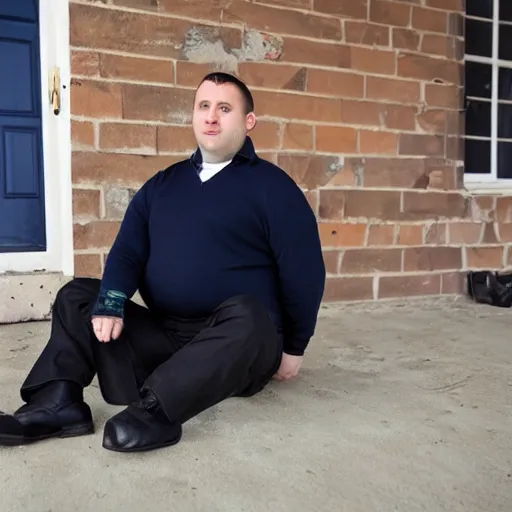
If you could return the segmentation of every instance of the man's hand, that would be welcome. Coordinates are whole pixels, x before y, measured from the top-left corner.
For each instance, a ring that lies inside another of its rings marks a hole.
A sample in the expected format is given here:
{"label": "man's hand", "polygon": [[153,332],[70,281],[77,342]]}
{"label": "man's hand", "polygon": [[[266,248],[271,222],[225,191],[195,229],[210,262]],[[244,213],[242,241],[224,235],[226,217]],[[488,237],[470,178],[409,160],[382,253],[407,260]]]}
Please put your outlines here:
{"label": "man's hand", "polygon": [[101,342],[108,342],[115,339],[119,338],[123,328],[123,321],[121,318],[111,317],[101,317],[99,316],[92,319],[92,323],[94,332],[97,338]]}
{"label": "man's hand", "polygon": [[282,381],[289,380],[295,378],[298,374],[302,361],[303,356],[297,356],[283,353],[281,363],[279,368],[277,372],[273,378],[277,380]]}

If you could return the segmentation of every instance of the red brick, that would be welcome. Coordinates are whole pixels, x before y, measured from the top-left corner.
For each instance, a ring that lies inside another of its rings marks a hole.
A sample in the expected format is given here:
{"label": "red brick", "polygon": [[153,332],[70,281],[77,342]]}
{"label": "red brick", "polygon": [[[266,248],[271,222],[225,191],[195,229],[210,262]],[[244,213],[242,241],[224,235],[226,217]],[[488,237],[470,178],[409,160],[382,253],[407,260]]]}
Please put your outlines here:
{"label": "red brick", "polygon": [[496,206],[496,219],[500,222],[512,222],[512,196],[501,196],[497,197]]}
{"label": "red brick", "polygon": [[141,85],[124,84],[123,87],[123,117],[126,119],[160,121],[176,124],[190,124],[192,119],[193,104],[195,92],[191,90],[176,88]]}
{"label": "red brick", "polygon": [[336,71],[332,71],[317,69],[310,69],[308,74],[307,91],[312,93],[316,93],[339,97],[348,97],[359,98],[363,97],[364,91],[364,77],[356,74]]}
{"label": "red brick", "polygon": [[[371,46],[389,46],[390,42],[390,27],[381,25],[372,24],[365,21],[364,22],[352,21],[347,20],[345,23],[345,38],[346,42]],[[359,4],[359,2],[354,2],[355,6]]]}
{"label": "red brick", "polygon": [[457,13],[449,12],[448,15],[448,34],[462,37],[464,34],[464,18],[463,13]]}
{"label": "red brick", "polygon": [[312,4],[312,0],[255,0],[255,3],[259,3],[271,5],[277,5],[301,9],[310,9]]}
{"label": "red brick", "polygon": [[316,151],[339,153],[357,153],[357,132],[355,129],[346,127],[334,126],[316,125]]}
{"label": "red brick", "polygon": [[359,141],[360,153],[365,154],[389,154],[396,155],[398,143],[398,134],[380,131],[360,130],[359,135],[360,139]]}
{"label": "red brick", "polygon": [[[171,58],[179,58],[182,52],[184,35],[194,26],[192,22],[180,19],[122,10],[108,9],[94,6],[70,3],[70,42],[72,46],[95,48]],[[205,39],[221,41],[227,49],[240,48],[241,44],[241,30],[232,28],[221,28],[200,26],[195,28],[204,34]],[[177,14],[177,6],[174,0],[172,1],[174,13]],[[207,12],[203,5],[203,12]],[[185,3],[190,7],[190,2]]]}
{"label": "red brick", "polygon": [[433,191],[425,192],[405,191],[403,198],[402,218],[413,220],[424,220],[442,218],[463,218],[467,217],[468,211],[467,199],[461,194],[456,192],[450,193],[439,192]]}
{"label": "red brick", "polygon": [[356,1],[352,0],[338,0],[334,1],[330,0],[314,0],[314,8],[316,11],[341,17],[342,18],[351,18],[366,19],[367,15],[367,4],[369,0],[360,0]]}
{"label": "red brick", "polygon": [[120,224],[119,222],[106,221],[95,221],[84,225],[78,224],[74,224],[73,230],[74,242],[74,248],[77,250],[97,248],[98,249],[111,247],[119,230]]}
{"label": "red brick", "polygon": [[345,168],[353,168],[363,175],[363,183],[365,187],[404,188],[418,188],[420,182],[425,175],[424,160],[415,158],[399,158],[365,157],[364,160],[347,158],[345,161]]}
{"label": "red brick", "polygon": [[260,116],[265,116],[323,122],[332,122],[334,123],[342,121],[342,100],[301,95],[289,93],[285,93],[262,91],[254,91],[254,97],[258,110]]}
{"label": "red brick", "polygon": [[448,20],[446,12],[415,6],[414,5],[412,15],[412,28],[415,29],[424,31],[437,32],[444,34],[446,34],[448,28],[447,23]]}
{"label": "red brick", "polygon": [[445,141],[443,136],[433,135],[405,134],[401,134],[399,142],[399,155],[406,155],[429,156],[444,156],[444,145]]}
{"label": "red brick", "polygon": [[423,236],[424,226],[422,225],[410,224],[412,225],[403,224],[399,226],[397,241],[397,245],[409,246],[420,245],[423,243]]}
{"label": "red brick", "polygon": [[451,272],[447,273],[441,273],[441,294],[454,294],[459,295],[464,293],[465,277],[462,273],[458,272]]}
{"label": "red brick", "polygon": [[379,272],[397,272],[401,270],[402,250],[394,248],[386,249],[350,249],[345,251],[342,257],[340,273],[350,273],[359,274]]}
{"label": "red brick", "polygon": [[435,55],[443,56],[450,59],[457,59],[459,49],[455,38],[443,35],[429,34],[424,34],[421,45],[421,52]]}
{"label": "red brick", "polygon": [[123,111],[122,107],[121,88],[119,84],[90,81],[78,79],[72,79],[71,84],[71,111],[73,115],[80,116],[107,118],[121,118]]}
{"label": "red brick", "polygon": [[363,246],[365,241],[367,225],[365,224],[337,223],[328,223],[320,222],[318,225],[322,246],[329,247],[338,247]]}
{"label": "red brick", "polygon": [[100,73],[102,77],[109,78],[137,80],[145,82],[174,83],[174,67],[172,61],[161,60],[146,58],[138,58],[107,54],[102,54],[100,60]]}
{"label": "red brick", "polygon": [[305,91],[308,78],[308,71],[305,67],[295,66],[277,66],[269,63],[251,62],[239,63],[239,77],[249,86],[254,86],[266,88],[291,90],[300,91]]}
{"label": "red brick", "polygon": [[370,7],[370,12],[369,17],[370,21],[386,25],[403,26],[408,26],[411,18],[411,6],[401,3],[376,0],[372,0]]}
{"label": "red brick", "polygon": [[369,300],[373,298],[373,277],[337,277],[335,278],[327,278],[326,283],[325,291],[323,299],[325,302],[342,301],[352,301]]}
{"label": "red brick", "polygon": [[437,133],[444,134],[446,131],[447,118],[447,114],[445,110],[437,109],[431,109],[422,112],[421,114],[416,117],[419,126],[424,132],[433,133]]}
{"label": "red brick", "polygon": [[121,183],[125,185],[140,185],[159,171],[166,168],[176,162],[185,158],[185,155],[181,156],[146,156],[102,153],[88,152],[72,152],[72,170],[73,182],[78,184],[89,183],[95,184],[110,183]]}
{"label": "red brick", "polygon": [[428,176],[428,188],[443,190],[449,190],[456,189],[460,188],[456,181],[456,172],[454,166],[438,166],[437,168],[433,168],[429,171]]}
{"label": "red brick", "polygon": [[474,196],[470,196],[469,201],[470,209],[470,213],[469,217],[475,221],[479,221],[483,222],[492,220],[492,221],[496,220],[497,215],[496,208],[497,201],[497,197],[489,195],[488,196],[480,195],[476,195]]}
{"label": "red brick", "polygon": [[223,23],[243,23],[254,29],[261,30],[276,34],[295,35],[312,38],[340,40],[342,35],[340,21],[334,18],[322,16],[316,16],[310,12],[306,13],[292,10],[276,9],[270,6],[250,3],[240,0],[233,0],[228,7],[223,10]]}
{"label": "red brick", "polygon": [[499,241],[508,243],[512,242],[512,223],[500,223],[497,225]]}
{"label": "red brick", "polygon": [[95,143],[95,135],[94,124],[90,122],[83,122],[72,120],[71,123],[71,137],[73,146],[77,145],[81,147],[86,146],[93,147]]}
{"label": "red brick", "polygon": [[460,12],[464,11],[464,0],[426,0],[426,6],[440,9],[444,9],[450,11],[455,11]]}
{"label": "red brick", "polygon": [[404,77],[413,78],[430,81],[437,79],[448,83],[459,84],[461,79],[461,73],[462,69],[459,63],[442,59],[419,55],[399,53],[397,60],[397,74]]}
{"label": "red brick", "polygon": [[286,153],[278,155],[278,165],[290,175],[298,185],[309,190],[317,189],[317,187],[327,185],[343,168],[343,163],[338,156],[326,156],[310,154],[295,154]]}
{"label": "red brick", "polygon": [[425,230],[425,244],[430,245],[443,245],[447,243],[447,223],[433,223],[431,224],[427,224]]}
{"label": "red brick", "polygon": [[326,269],[327,274],[339,274],[340,251],[329,250],[327,251],[323,251],[323,256],[324,262]]}
{"label": "red brick", "polygon": [[354,46],[351,49],[351,68],[355,70],[371,73],[390,75],[394,75],[396,71],[396,53],[391,51],[387,51]]}
{"label": "red brick", "polygon": [[253,131],[249,134],[251,137],[257,151],[269,149],[279,149],[281,146],[281,125],[275,122],[263,121],[259,121]]}
{"label": "red brick", "polygon": [[438,107],[450,109],[457,109],[461,107],[463,95],[462,94],[462,90],[459,86],[435,84],[431,84],[427,83],[425,86],[425,90],[426,102],[429,107]]}
{"label": "red brick", "polygon": [[385,113],[384,120],[385,126],[390,129],[399,130],[416,130],[416,119],[417,111],[416,107],[400,105],[386,105],[384,112]]}
{"label": "red brick", "polygon": [[[116,5],[131,7],[149,10],[158,10],[158,2],[154,0],[113,0],[113,3]],[[107,0],[103,0],[104,4]]]}
{"label": "red brick", "polygon": [[157,126],[157,146],[158,152],[167,152],[190,153],[197,148],[197,143],[191,126]]}
{"label": "red brick", "polygon": [[374,224],[369,226],[368,231],[368,238],[367,245],[370,246],[393,245],[395,236],[395,224]]}
{"label": "red brick", "polygon": [[296,150],[312,150],[314,141],[313,136],[313,127],[309,125],[294,123],[287,123],[284,128],[283,149]]}
{"label": "red brick", "polygon": [[412,275],[384,276],[379,278],[379,291],[378,298],[396,298],[414,296],[423,296],[436,295],[440,293],[441,285],[441,276],[438,274],[422,274],[418,275]]}
{"label": "red brick", "polygon": [[484,224],[482,239],[481,243],[485,245],[490,244],[495,244],[499,243],[498,236],[495,223],[491,222],[488,222]]}
{"label": "red brick", "polygon": [[102,267],[102,263],[101,254],[74,254],[74,277],[84,277],[101,278]]}
{"label": "red brick", "polygon": [[321,218],[326,219],[334,220],[346,218],[362,218],[373,219],[381,221],[394,220],[398,218],[400,214],[400,193],[393,191],[367,190],[320,190],[320,206],[319,210]]}
{"label": "red brick", "polygon": [[124,123],[102,123],[100,126],[100,148],[105,149],[112,149],[135,150],[140,154],[156,154],[156,137],[157,127],[149,125],[130,124]]}
{"label": "red brick", "polygon": [[95,218],[100,218],[100,191],[91,189],[72,189],[73,216],[83,216]]}
{"label": "red brick", "polygon": [[205,20],[218,22],[221,20],[222,10],[230,4],[230,0],[217,0],[205,3],[201,0],[158,0],[158,3],[154,0],[143,0],[146,1],[151,1],[158,4],[161,10],[175,16],[181,16],[197,20]]}
{"label": "red brick", "polygon": [[488,247],[483,246],[479,247],[465,247],[467,267],[469,269],[499,269],[503,268],[504,250],[504,246],[490,246]]}
{"label": "red brick", "polygon": [[197,88],[205,76],[211,72],[220,70],[218,66],[214,63],[207,64],[205,63],[196,63],[185,61],[176,61],[176,84],[189,87]]}
{"label": "red brick", "polygon": [[366,76],[366,97],[370,99],[382,99],[405,103],[414,103],[420,101],[420,82],[400,80],[395,79],[370,76]]}
{"label": "red brick", "polygon": [[408,29],[400,28],[392,28],[392,44],[393,48],[397,49],[401,49],[415,51],[419,49],[420,41],[420,34],[416,31]]}
{"label": "red brick", "polygon": [[331,43],[292,38],[289,37],[284,39],[282,59],[284,62],[312,64],[318,66],[326,66],[338,68],[351,68],[351,47],[340,43]]}
{"label": "red brick", "polygon": [[380,126],[382,123],[385,106],[377,102],[344,100],[343,103],[341,120],[343,123],[363,125],[369,125]]}
{"label": "red brick", "polygon": [[99,54],[95,52],[83,51],[77,51],[73,50],[71,53],[71,71],[72,75],[76,75],[97,76],[99,73]]}
{"label": "red brick", "polygon": [[437,246],[435,247],[430,247],[408,248],[404,250],[404,271],[422,271],[443,270],[460,269],[462,266],[462,253],[461,248],[455,247],[449,247]]}

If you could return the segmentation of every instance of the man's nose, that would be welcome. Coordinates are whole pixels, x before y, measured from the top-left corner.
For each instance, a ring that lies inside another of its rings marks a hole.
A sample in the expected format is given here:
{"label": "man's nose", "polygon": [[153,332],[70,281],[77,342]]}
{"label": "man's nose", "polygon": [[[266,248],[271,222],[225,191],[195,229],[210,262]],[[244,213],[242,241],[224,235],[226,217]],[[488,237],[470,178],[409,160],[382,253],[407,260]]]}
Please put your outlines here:
{"label": "man's nose", "polygon": [[216,123],[217,121],[217,114],[215,109],[214,108],[210,108],[208,111],[207,115],[206,120],[208,123]]}

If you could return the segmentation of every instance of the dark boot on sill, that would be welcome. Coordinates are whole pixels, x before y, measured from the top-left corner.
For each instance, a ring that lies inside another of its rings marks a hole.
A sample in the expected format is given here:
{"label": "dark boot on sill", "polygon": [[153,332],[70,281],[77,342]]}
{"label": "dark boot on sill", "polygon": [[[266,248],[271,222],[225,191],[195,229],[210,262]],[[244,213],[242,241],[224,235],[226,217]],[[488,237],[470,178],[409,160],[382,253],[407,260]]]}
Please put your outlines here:
{"label": "dark boot on sill", "polygon": [[83,400],[82,389],[75,383],[63,380],[48,382],[33,394],[28,403],[22,406],[12,415],[0,413],[0,445],[7,446],[17,446],[57,437],[61,438],[78,436],[95,433],[90,407]]}
{"label": "dark boot on sill", "polygon": [[141,400],[133,404],[108,420],[105,425],[104,432],[103,447],[109,450],[121,452],[135,452],[152,450],[177,444],[181,440],[182,432],[182,424],[171,422],[161,408],[155,396],[151,391],[147,389],[143,391]]}

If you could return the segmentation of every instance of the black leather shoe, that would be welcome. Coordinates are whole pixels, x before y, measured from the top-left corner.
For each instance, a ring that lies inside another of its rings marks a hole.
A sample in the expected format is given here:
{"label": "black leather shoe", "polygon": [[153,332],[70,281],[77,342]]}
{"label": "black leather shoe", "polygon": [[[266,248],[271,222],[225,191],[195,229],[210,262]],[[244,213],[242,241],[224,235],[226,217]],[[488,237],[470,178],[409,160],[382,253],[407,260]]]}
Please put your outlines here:
{"label": "black leather shoe", "polygon": [[50,438],[79,436],[94,433],[94,427],[90,407],[71,392],[69,383],[57,381],[38,392],[28,404],[21,406],[12,416],[0,412],[0,445],[7,446],[18,446]]}
{"label": "black leather shoe", "polygon": [[176,444],[181,440],[182,432],[182,424],[171,422],[160,408],[156,398],[149,390],[140,401],[130,406],[108,420],[105,425],[104,432],[103,447],[108,450],[122,452],[135,452],[152,450]]}

